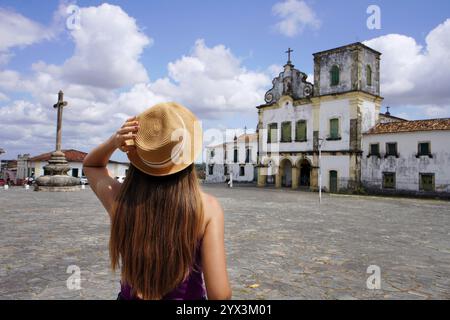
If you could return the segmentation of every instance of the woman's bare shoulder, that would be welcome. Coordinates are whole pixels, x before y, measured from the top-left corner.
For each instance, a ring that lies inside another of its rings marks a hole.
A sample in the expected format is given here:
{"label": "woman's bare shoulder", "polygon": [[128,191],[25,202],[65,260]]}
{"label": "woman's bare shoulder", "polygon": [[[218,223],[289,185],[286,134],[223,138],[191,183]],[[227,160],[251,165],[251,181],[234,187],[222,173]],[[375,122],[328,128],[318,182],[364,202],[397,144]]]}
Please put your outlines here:
{"label": "woman's bare shoulder", "polygon": [[220,218],[219,219],[223,218],[223,210],[221,205],[217,198],[210,194],[201,191],[202,198],[204,209],[205,220],[209,221],[210,220],[216,218]]}

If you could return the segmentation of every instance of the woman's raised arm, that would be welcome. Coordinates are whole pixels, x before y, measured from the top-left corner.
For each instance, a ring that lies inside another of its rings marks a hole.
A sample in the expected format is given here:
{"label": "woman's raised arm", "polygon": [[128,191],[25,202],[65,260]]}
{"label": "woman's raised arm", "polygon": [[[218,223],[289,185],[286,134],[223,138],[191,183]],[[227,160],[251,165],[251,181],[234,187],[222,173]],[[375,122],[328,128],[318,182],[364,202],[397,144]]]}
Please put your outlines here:
{"label": "woman's raised arm", "polygon": [[135,116],[128,119],[120,129],[112,135],[109,139],[92,150],[85,158],[83,162],[83,170],[87,178],[92,189],[100,200],[107,211],[111,216],[112,204],[115,196],[120,188],[120,183],[110,176],[106,167],[112,154],[117,148],[124,152],[131,150],[135,146],[126,145],[124,141],[136,138],[136,132],[138,129],[138,123]]}

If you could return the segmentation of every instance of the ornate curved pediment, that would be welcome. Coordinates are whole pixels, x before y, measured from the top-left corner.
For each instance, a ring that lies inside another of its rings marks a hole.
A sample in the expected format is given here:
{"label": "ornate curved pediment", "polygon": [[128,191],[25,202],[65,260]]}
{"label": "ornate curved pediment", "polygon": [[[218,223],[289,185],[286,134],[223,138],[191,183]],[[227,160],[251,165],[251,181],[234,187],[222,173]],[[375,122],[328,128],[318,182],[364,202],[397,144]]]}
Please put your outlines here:
{"label": "ornate curved pediment", "polygon": [[271,104],[277,102],[282,96],[287,95],[291,96],[294,100],[304,98],[310,98],[313,94],[313,84],[307,81],[307,75],[293,67],[295,66],[288,62],[284,67],[284,71],[281,72],[278,77],[274,78],[272,82],[273,86],[270,90],[266,92],[265,96],[265,100],[267,104]]}

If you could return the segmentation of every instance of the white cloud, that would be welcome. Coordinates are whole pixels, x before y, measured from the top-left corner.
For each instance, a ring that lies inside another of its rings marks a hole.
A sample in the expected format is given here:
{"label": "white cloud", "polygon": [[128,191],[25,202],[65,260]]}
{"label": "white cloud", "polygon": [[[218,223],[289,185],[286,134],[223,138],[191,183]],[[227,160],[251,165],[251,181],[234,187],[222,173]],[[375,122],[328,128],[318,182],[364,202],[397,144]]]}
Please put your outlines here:
{"label": "white cloud", "polygon": [[[7,91],[21,91],[30,94],[35,102],[11,101],[0,107],[0,117],[8,120],[3,126],[3,131],[0,135],[4,148],[16,153],[30,152],[34,154],[53,149],[56,111],[52,107],[56,100],[56,93],[62,88],[65,93],[65,99],[70,103],[64,109],[63,146],[84,150],[88,150],[105,139],[122,124],[123,120],[131,115],[139,113],[153,104],[164,101],[177,101],[189,107],[203,120],[210,118],[219,118],[226,114],[231,115],[244,112],[254,114],[256,105],[261,103],[265,92],[270,85],[270,78],[266,72],[259,73],[247,70],[230,50],[223,45],[208,47],[203,40],[197,40],[190,53],[168,64],[168,76],[149,83],[146,77],[131,78],[123,83],[112,83],[113,90],[107,88],[108,82],[90,81],[78,73],[76,81],[70,81],[69,72],[71,63],[82,56],[77,52],[62,65],[52,65],[39,61],[32,64],[32,75],[23,75],[13,70],[0,71],[0,88]],[[127,67],[132,65],[131,61],[143,68],[139,62],[140,54],[125,57],[124,67],[116,70],[97,70],[103,77],[121,79],[132,73]],[[106,61],[117,58],[119,48],[115,50],[104,50],[101,57]],[[128,47],[127,39],[133,41],[133,37],[124,35],[120,40],[122,48],[134,47],[132,42]],[[108,42],[116,42],[118,37],[108,37],[104,47],[115,48]],[[144,48],[146,41],[142,41],[139,48],[135,53]],[[133,84],[130,89],[123,91],[125,84]],[[87,47],[94,39],[90,38],[82,47]],[[21,126],[26,128],[18,134],[14,135]],[[73,37],[77,49],[79,39]],[[102,5],[102,11],[111,9]],[[136,34],[140,34],[139,30],[131,28]],[[117,11],[123,19],[122,12]]]}
{"label": "white cloud", "polygon": [[414,105],[421,109],[423,116],[450,116],[450,93],[449,89],[450,77],[450,20],[449,18],[430,32],[425,39],[425,46],[420,45],[414,38],[398,34],[390,34],[366,41],[365,44],[381,52],[381,86],[382,94],[386,99],[386,103],[391,104]]}
{"label": "white cloud", "polygon": [[447,106],[425,105],[427,106],[423,106],[423,108],[425,111],[425,115],[430,118],[450,117],[450,108]]}
{"label": "white cloud", "polygon": [[245,112],[254,112],[256,105],[261,104],[265,92],[270,85],[271,79],[268,74],[250,71],[241,65],[240,60],[233,55],[229,48],[222,45],[208,47],[202,39],[196,41],[190,56],[184,56],[168,65],[169,76],[147,84],[139,84],[129,92],[122,94],[118,100],[121,105],[133,110],[141,110],[146,107],[150,101],[155,103],[164,100],[173,100],[184,104],[190,108],[202,118],[219,118],[228,113]]}
{"label": "white cloud", "polygon": [[279,76],[279,75],[283,70],[283,65],[273,64],[266,68],[267,72],[271,78],[272,79]]}
{"label": "white cloud", "polygon": [[314,11],[305,1],[293,0],[285,0],[285,1],[276,3],[272,8],[272,13],[280,19],[280,21],[274,25],[274,29],[281,34],[289,37],[293,37],[303,32],[303,30],[307,27],[314,29],[320,28],[321,22]]}
{"label": "white cloud", "polygon": [[54,35],[52,29],[35,22],[20,14],[4,8],[0,8],[0,66],[7,64],[12,55],[10,49],[14,47],[25,47],[39,42],[43,40],[50,40]]}
{"label": "white cloud", "polygon": [[80,28],[73,30],[71,34],[76,45],[75,54],[63,65],[63,78],[72,83],[78,83],[108,88],[117,88],[148,80],[147,72],[139,60],[144,48],[153,42],[138,27],[134,18],[130,17],[120,7],[107,4],[103,4],[98,7],[81,8],[80,13]]}
{"label": "white cloud", "polygon": [[[122,111],[116,101],[119,89],[139,83],[148,81],[147,71],[139,61],[143,49],[152,42],[137,26],[136,21],[125,13],[120,7],[104,4],[98,7],[80,8],[80,29],[68,30],[69,34],[75,45],[74,53],[61,65],[48,64],[47,61],[38,61],[32,65],[31,74],[24,74],[8,69],[0,70],[0,90],[4,92],[21,92],[30,97],[29,101],[7,101],[0,106],[0,117],[2,121],[2,130],[0,136],[2,147],[9,151],[8,157],[15,153],[28,152],[32,153],[45,152],[54,148],[54,139],[56,112],[52,106],[56,102],[57,92],[62,88],[69,104],[64,110],[63,146],[87,150],[113,132],[122,120],[114,116]],[[57,26],[63,25],[66,14],[65,5],[60,5],[54,15],[50,30],[57,30]],[[26,41],[10,42],[2,48],[28,44],[40,40],[31,37]],[[16,16],[30,26],[27,30],[32,30],[32,26],[43,32],[44,27],[38,28],[39,24],[17,15]],[[14,39],[15,29],[10,29]],[[19,35],[23,33],[19,27]]]}
{"label": "white cloud", "polygon": [[0,102],[5,101],[9,101],[9,97],[3,93],[1,91],[0,94]]}
{"label": "white cloud", "polygon": [[21,124],[27,125],[34,123],[48,123],[49,119],[43,109],[39,104],[34,104],[30,102],[21,100],[16,100],[11,104],[9,108],[0,108],[0,119],[2,119],[2,122],[7,123],[15,122],[19,119],[22,119]]}
{"label": "white cloud", "polygon": [[68,83],[85,85],[102,88],[115,89],[147,81],[148,77],[146,69],[139,61],[141,55],[145,47],[152,44],[153,40],[144,34],[137,25],[135,19],[131,17],[119,7],[105,3],[97,7],[79,8],[79,27],[69,31],[75,45],[74,54],[62,66],[48,65],[42,62],[38,66],[39,70]]}

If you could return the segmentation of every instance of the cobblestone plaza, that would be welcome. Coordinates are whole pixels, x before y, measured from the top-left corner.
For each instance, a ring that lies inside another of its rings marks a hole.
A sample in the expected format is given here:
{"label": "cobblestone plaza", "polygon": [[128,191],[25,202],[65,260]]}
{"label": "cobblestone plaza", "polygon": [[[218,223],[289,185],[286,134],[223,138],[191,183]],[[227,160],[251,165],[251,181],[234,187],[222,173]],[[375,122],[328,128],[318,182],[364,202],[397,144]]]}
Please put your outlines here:
{"label": "cobblestone plaza", "polygon": [[[450,202],[442,201],[324,194],[322,204],[318,204],[318,194],[314,193],[281,189],[259,189],[255,187],[237,187],[230,189],[222,185],[203,185],[204,190],[218,197],[225,211],[225,231],[228,268],[234,299],[450,299]],[[115,299],[119,289],[118,275],[111,274],[108,254],[109,218],[90,188],[76,192],[35,192],[18,187],[0,191],[0,299]],[[367,279],[373,274],[367,272],[368,266],[378,266],[380,271],[381,289],[367,289]],[[72,270],[81,270],[81,289],[69,290],[67,284],[69,278]]]}

